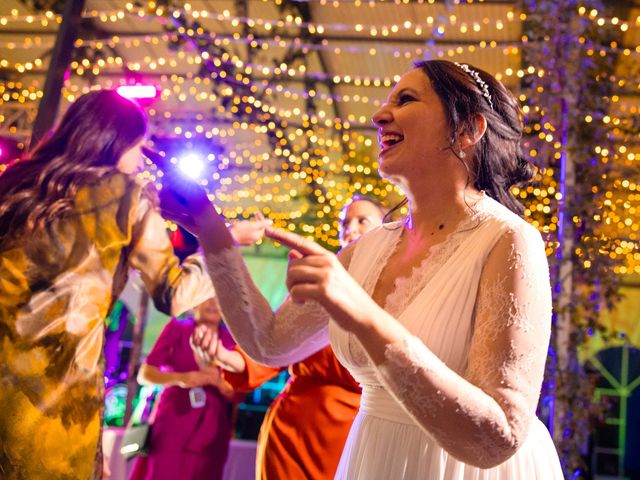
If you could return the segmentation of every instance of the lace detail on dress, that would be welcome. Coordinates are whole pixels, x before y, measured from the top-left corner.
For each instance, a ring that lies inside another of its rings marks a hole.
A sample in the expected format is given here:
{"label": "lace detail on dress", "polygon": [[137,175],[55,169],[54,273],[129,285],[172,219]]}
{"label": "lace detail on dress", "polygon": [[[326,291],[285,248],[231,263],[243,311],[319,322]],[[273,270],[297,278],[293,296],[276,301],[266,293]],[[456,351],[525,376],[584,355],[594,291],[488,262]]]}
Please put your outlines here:
{"label": "lace detail on dress", "polygon": [[[240,311],[242,315],[252,315],[251,288],[250,286],[253,282],[247,276],[247,272],[242,255],[238,249],[234,248],[229,248],[222,251],[215,255],[206,255],[206,261],[208,270],[211,276],[216,279],[216,284],[221,283],[229,287],[234,286],[234,295],[235,301],[233,308]],[[220,291],[216,287],[216,292],[221,302],[228,292]],[[230,309],[231,305],[226,308]]]}
{"label": "lace detail on dress", "polygon": [[462,243],[480,224],[486,213],[481,208],[481,200],[477,204],[477,210],[469,217],[460,222],[456,229],[448,235],[445,240],[433,246],[422,261],[419,266],[414,267],[411,273],[408,277],[397,278],[395,282],[395,289],[386,297],[384,309],[397,319],[446,262],[457,250]]}
{"label": "lace detail on dress", "polygon": [[[415,403],[421,405],[423,411],[430,416],[437,415],[438,411],[443,408],[446,398],[440,390],[425,392],[417,386],[415,380],[420,370],[421,374],[437,375],[436,365],[440,364],[441,368],[446,368],[439,358],[429,351],[425,345],[417,337],[409,337],[400,344],[387,345],[385,352],[386,361],[377,367],[385,383],[394,384],[392,391],[396,392],[400,398],[412,398]],[[425,362],[425,353],[429,358],[429,363]]]}
{"label": "lace detail on dress", "polygon": [[[465,446],[461,459],[474,465],[487,466],[493,463],[492,459],[497,445],[496,437],[506,444],[513,443],[508,425],[495,411],[498,407],[479,398],[473,403],[462,391],[454,393],[451,388],[450,370],[417,337],[408,337],[402,344],[388,345],[385,354],[387,361],[378,368],[385,384],[402,402],[407,411],[425,431],[436,439],[440,445],[456,457],[460,454],[459,443],[464,440]],[[466,427],[468,438],[455,426],[462,421],[471,424],[473,428]],[[430,388],[426,388],[425,381],[431,383]]]}
{"label": "lace detail on dress", "polygon": [[[526,260],[526,250],[530,245],[518,245],[513,241],[509,246],[509,253],[507,259],[508,271],[501,275],[497,275],[490,280],[484,276],[480,283],[478,300],[476,306],[476,317],[482,320],[478,322],[475,334],[483,342],[475,342],[472,353],[474,361],[469,364],[466,377],[472,382],[486,380],[488,375],[493,375],[493,380],[497,380],[506,387],[512,386],[499,379],[509,378],[511,382],[519,382],[531,372],[536,359],[542,355],[541,346],[534,343],[525,349],[517,347],[514,337],[537,334],[535,324],[548,313],[543,309],[547,308],[548,286],[542,283],[540,295],[519,295],[508,286],[514,281],[511,277],[525,285],[527,289],[535,292],[534,281],[543,282],[548,278],[548,273],[530,259]],[[507,349],[495,349],[500,338],[510,338]],[[505,236],[512,237],[518,233],[510,229]],[[528,385],[525,380],[521,385]],[[537,390],[531,394],[537,395]]]}
{"label": "lace detail on dress", "polygon": [[206,258],[207,266],[216,291],[224,318],[235,339],[252,358],[263,364],[278,366],[287,365],[307,357],[327,345],[328,341],[326,329],[329,317],[325,310],[318,303],[309,301],[298,305],[287,298],[275,314],[252,280],[239,250],[233,246],[214,255],[208,254]]}

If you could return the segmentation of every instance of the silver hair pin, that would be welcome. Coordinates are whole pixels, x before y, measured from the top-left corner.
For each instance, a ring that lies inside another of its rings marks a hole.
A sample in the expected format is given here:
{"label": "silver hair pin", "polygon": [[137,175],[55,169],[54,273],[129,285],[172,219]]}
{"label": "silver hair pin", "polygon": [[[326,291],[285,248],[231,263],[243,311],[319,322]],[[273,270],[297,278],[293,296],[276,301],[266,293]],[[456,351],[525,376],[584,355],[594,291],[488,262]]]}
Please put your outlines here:
{"label": "silver hair pin", "polygon": [[492,110],[494,109],[491,95],[489,91],[489,87],[487,83],[482,79],[477,71],[472,69],[466,64],[461,64],[457,62],[454,62],[456,66],[457,66],[470,75],[481,90],[483,96],[488,102]]}

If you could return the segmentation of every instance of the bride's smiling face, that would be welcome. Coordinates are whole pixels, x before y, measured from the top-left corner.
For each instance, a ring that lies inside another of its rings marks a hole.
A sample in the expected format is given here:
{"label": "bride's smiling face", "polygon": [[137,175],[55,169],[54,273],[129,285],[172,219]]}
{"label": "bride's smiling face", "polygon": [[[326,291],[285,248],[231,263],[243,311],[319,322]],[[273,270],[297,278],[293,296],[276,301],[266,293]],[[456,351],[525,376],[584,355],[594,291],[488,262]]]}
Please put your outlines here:
{"label": "bride's smiling face", "polygon": [[386,102],[373,116],[373,121],[378,130],[380,173],[383,177],[393,180],[411,178],[417,175],[435,175],[451,165],[449,161],[450,153],[450,135],[447,118],[442,103],[432,87],[428,76],[420,69],[413,69],[403,75],[391,92]]}

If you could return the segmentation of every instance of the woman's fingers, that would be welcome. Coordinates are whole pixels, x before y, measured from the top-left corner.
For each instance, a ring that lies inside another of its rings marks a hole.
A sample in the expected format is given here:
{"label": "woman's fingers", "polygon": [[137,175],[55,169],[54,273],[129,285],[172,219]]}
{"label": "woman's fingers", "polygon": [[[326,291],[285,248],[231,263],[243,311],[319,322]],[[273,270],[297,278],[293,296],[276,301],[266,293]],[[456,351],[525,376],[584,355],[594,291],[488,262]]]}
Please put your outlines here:
{"label": "woman's fingers", "polygon": [[289,262],[293,261],[294,260],[298,260],[304,258],[304,257],[301,253],[296,250],[290,250],[288,254],[288,258]]}
{"label": "woman's fingers", "polygon": [[169,211],[174,211],[192,216],[211,211],[215,213],[213,206],[208,197],[206,190],[199,184],[175,172],[163,176],[163,186],[159,193],[160,200],[165,209]]}
{"label": "woman's fingers", "polygon": [[308,255],[289,259],[288,270],[300,267],[310,267],[321,268],[330,267],[331,263],[326,256],[314,255]]}
{"label": "woman's fingers", "polygon": [[289,293],[292,300],[297,303],[303,303],[308,300],[318,300],[320,296],[316,285],[307,283],[300,283],[293,286],[289,289]]}
{"label": "woman's fingers", "polygon": [[215,341],[217,346],[217,335],[214,334],[211,329],[207,329],[204,334],[201,344],[202,349],[206,352],[210,352],[212,343]]}
{"label": "woman's fingers", "polygon": [[329,252],[319,245],[308,239],[297,234],[279,229],[269,227],[265,229],[265,235],[273,240],[278,242],[285,246],[296,250],[304,256],[309,255],[323,255]]}
{"label": "woman's fingers", "polygon": [[203,325],[197,325],[195,329],[190,338],[190,343],[193,349],[194,348],[200,348],[202,339],[207,328],[203,328]]}
{"label": "woman's fingers", "polygon": [[262,238],[264,234],[265,228],[272,224],[271,220],[263,219],[261,220],[242,221],[232,224],[230,230],[232,235],[237,243],[244,246],[252,245]]}
{"label": "woman's fingers", "polygon": [[292,268],[288,270],[286,280],[286,285],[289,290],[294,286],[301,283],[308,283],[319,284],[324,278],[323,272],[319,269],[312,266],[297,266],[299,267]]}
{"label": "woman's fingers", "polygon": [[189,216],[185,214],[170,210],[164,209],[166,208],[161,207],[161,213],[164,218],[172,221],[190,230],[193,228],[194,223],[193,219]]}
{"label": "woman's fingers", "polygon": [[164,188],[159,194],[160,202],[160,209],[165,217],[176,221],[183,220],[187,218],[191,218],[189,209],[188,209],[186,200],[182,199],[173,191]]}

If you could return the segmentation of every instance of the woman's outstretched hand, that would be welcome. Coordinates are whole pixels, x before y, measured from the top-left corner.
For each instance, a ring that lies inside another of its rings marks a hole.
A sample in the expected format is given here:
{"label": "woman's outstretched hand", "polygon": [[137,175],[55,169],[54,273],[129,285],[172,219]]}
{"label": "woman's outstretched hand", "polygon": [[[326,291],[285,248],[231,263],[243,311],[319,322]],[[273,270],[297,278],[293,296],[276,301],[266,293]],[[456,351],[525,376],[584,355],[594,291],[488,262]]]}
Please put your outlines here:
{"label": "woman's outstretched hand", "polygon": [[236,222],[231,224],[230,228],[230,232],[237,244],[244,246],[252,245],[261,239],[265,234],[265,229],[274,223],[270,220],[265,218],[260,212],[256,212],[253,219]]}
{"label": "woman's outstretched hand", "polygon": [[198,237],[203,224],[212,219],[218,216],[214,206],[209,199],[204,188],[193,181],[187,179],[183,176],[176,172],[171,172],[164,175],[163,185],[159,195],[160,199],[160,206],[163,217],[179,224]]}
{"label": "woman's outstretched hand", "polygon": [[366,326],[372,312],[377,306],[370,297],[351,276],[345,269],[335,254],[330,252],[314,242],[297,234],[268,227],[265,232],[266,236],[292,249],[289,256],[289,264],[286,283],[292,300],[296,302],[304,302],[308,300],[314,300],[321,304],[333,318],[343,328],[351,331]]}
{"label": "woman's outstretched hand", "polygon": [[[217,212],[209,198],[205,189],[194,181],[186,178],[173,168],[164,174],[163,185],[159,195],[161,212],[164,218],[174,221],[198,237],[204,232],[214,233],[215,229],[224,227],[224,220]],[[246,246],[254,244],[264,236],[265,228],[272,224],[271,220],[267,220],[259,211],[253,220],[236,222],[231,225],[230,232],[236,244]]]}
{"label": "woman's outstretched hand", "polygon": [[204,188],[181,173],[175,165],[171,163],[169,159],[162,154],[143,145],[142,150],[143,154],[153,162],[162,173],[162,189],[159,194],[161,211],[164,218],[171,220],[179,224],[197,236],[203,222],[218,215]]}

